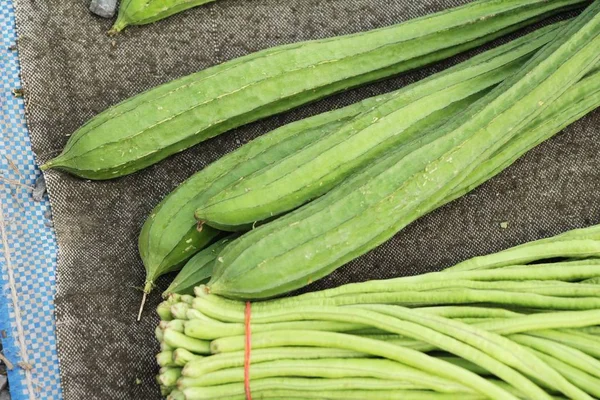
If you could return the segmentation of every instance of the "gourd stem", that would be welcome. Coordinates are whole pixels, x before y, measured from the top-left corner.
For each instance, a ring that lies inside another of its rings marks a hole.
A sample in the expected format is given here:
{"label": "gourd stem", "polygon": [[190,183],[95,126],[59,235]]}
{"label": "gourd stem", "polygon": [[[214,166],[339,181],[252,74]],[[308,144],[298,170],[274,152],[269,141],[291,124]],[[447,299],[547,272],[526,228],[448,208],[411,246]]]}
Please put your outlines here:
{"label": "gourd stem", "polygon": [[109,35],[115,35],[122,31],[124,28],[128,26],[128,24],[124,19],[120,18],[118,18],[112,27],[107,33]]}
{"label": "gourd stem", "polygon": [[143,311],[147,296],[147,293],[144,291],[138,314],[137,321],[140,321]]}
{"label": "gourd stem", "polygon": [[137,321],[140,321],[144,308],[147,297],[147,295],[152,291],[153,285],[154,287],[153,282],[149,281],[147,281],[144,287],[143,292],[142,300],[140,306],[138,314]]}

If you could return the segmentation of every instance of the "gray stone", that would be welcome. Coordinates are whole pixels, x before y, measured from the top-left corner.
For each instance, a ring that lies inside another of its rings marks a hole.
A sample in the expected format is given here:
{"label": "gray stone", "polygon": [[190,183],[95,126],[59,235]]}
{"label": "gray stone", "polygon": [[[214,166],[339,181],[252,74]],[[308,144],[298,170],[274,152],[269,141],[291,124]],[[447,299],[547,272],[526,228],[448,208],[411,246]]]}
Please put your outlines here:
{"label": "gray stone", "polygon": [[41,174],[36,180],[32,193],[33,200],[37,202],[41,201],[46,192],[46,185],[45,180],[43,174]]}
{"label": "gray stone", "polygon": [[112,18],[115,14],[116,9],[117,5],[117,0],[92,0],[89,8],[91,12],[99,16],[106,18]]}

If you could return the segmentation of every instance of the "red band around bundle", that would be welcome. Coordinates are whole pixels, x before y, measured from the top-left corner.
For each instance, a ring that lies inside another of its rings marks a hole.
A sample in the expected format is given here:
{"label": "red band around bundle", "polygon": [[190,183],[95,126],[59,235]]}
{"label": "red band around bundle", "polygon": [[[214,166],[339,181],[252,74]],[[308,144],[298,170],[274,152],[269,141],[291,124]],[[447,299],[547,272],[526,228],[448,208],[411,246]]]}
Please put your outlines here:
{"label": "red band around bundle", "polygon": [[251,317],[251,303],[247,301],[245,309],[245,343],[244,366],[244,385],[246,400],[252,400],[251,392],[250,387],[250,372],[249,370],[250,366],[251,344],[251,329],[250,325]]}

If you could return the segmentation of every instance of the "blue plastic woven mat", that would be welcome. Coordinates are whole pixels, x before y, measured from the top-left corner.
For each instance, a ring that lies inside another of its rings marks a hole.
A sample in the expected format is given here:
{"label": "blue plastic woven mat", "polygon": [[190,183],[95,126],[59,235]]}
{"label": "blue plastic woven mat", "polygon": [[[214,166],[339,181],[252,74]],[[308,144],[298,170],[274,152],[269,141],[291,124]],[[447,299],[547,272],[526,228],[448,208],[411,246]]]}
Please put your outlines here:
{"label": "blue plastic woven mat", "polygon": [[0,101],[0,188],[0,228],[1,232],[0,279],[0,331],[4,355],[15,366],[8,374],[13,400],[30,399],[54,400],[62,398],[54,326],[54,315],[55,269],[57,249],[51,222],[50,206],[46,196],[39,202],[33,201],[32,188],[40,173],[35,164],[24,117],[25,103],[18,95],[20,85],[18,55],[14,45],[16,40],[15,21],[11,0],[0,2],[0,22],[2,41],[0,51],[0,78],[2,86]]}

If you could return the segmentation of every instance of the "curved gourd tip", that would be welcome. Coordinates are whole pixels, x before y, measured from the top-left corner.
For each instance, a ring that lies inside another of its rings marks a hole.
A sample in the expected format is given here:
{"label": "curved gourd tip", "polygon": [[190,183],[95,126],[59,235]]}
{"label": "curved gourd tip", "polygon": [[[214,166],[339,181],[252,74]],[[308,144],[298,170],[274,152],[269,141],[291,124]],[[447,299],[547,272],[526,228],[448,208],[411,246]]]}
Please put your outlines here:
{"label": "curved gourd tip", "polygon": [[201,220],[198,220],[196,227],[196,228],[198,232],[202,232],[203,230],[203,226],[204,228],[205,221]]}
{"label": "curved gourd tip", "polygon": [[107,33],[110,36],[116,35],[129,25],[126,20],[125,20],[121,18],[117,18],[116,22],[114,23],[112,27]]}
{"label": "curved gourd tip", "polygon": [[45,163],[39,167],[41,171],[46,171],[55,168],[59,168],[64,166],[65,165],[65,161],[62,153],[55,157]]}

